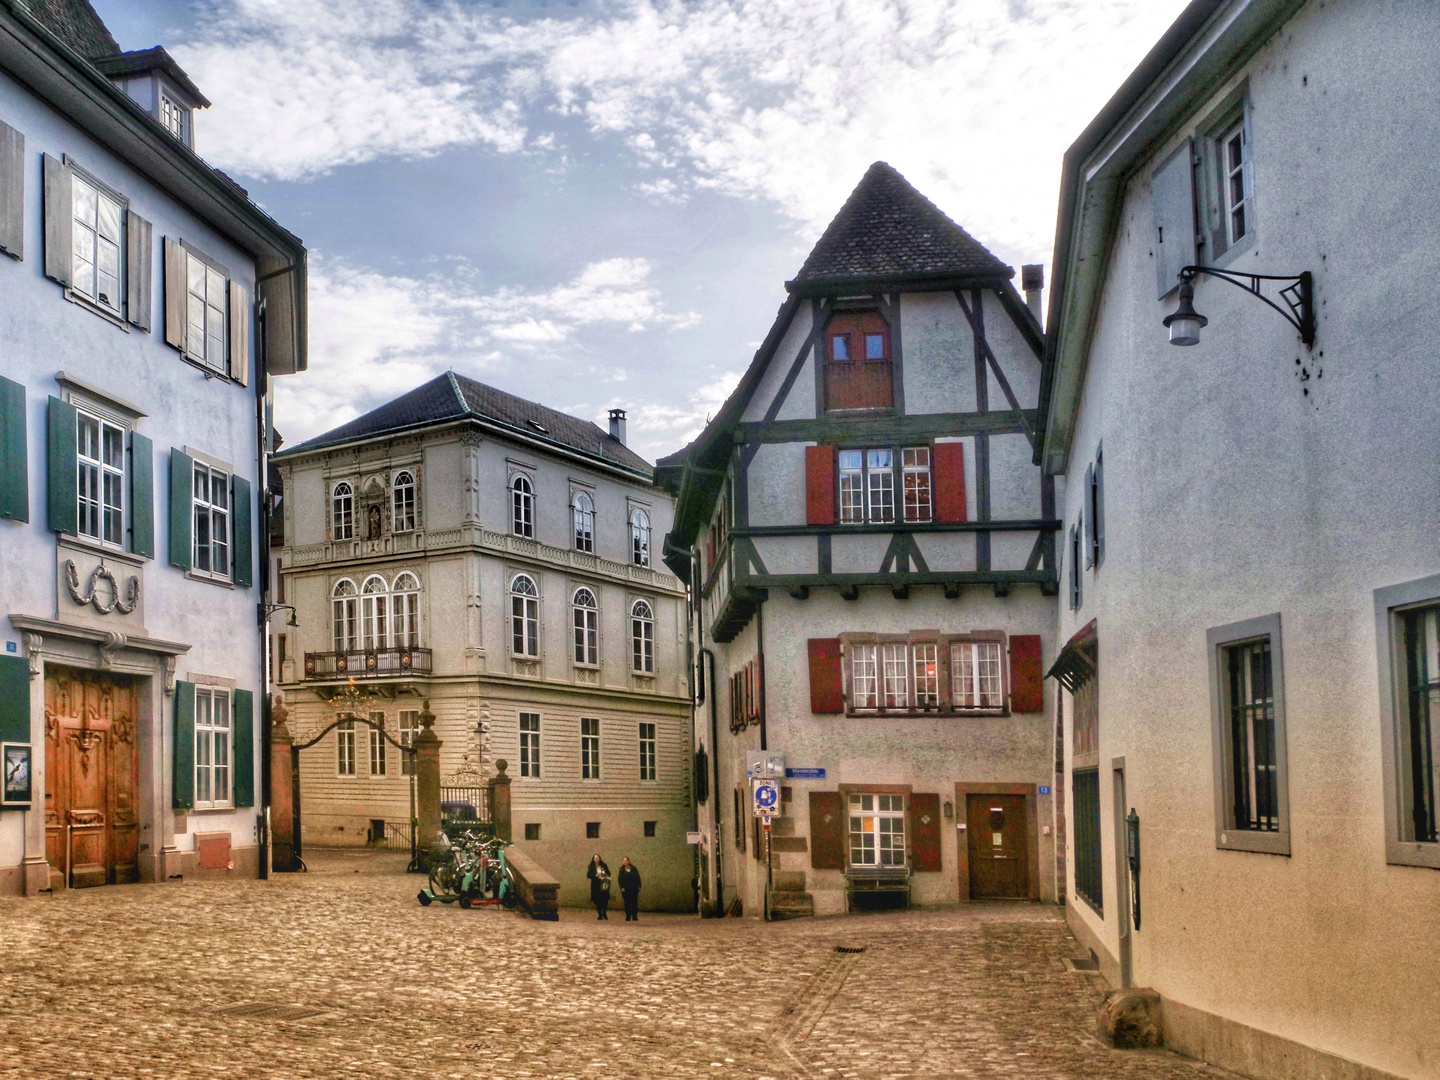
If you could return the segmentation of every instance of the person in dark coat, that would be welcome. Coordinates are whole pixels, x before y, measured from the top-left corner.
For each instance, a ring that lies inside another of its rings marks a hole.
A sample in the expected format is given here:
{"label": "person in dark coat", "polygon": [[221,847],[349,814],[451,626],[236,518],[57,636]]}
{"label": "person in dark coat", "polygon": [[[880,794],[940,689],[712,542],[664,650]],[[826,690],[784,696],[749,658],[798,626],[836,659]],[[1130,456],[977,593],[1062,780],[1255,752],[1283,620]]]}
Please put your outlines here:
{"label": "person in dark coat", "polygon": [[597,920],[608,920],[608,905],[610,897],[610,870],[598,853],[593,856],[592,861],[587,870],[587,876],[590,880],[591,899],[597,910]]}
{"label": "person in dark coat", "polygon": [[626,921],[638,921],[638,895],[641,885],[641,878],[638,872],[629,859],[625,856],[618,874],[618,883],[624,904]]}

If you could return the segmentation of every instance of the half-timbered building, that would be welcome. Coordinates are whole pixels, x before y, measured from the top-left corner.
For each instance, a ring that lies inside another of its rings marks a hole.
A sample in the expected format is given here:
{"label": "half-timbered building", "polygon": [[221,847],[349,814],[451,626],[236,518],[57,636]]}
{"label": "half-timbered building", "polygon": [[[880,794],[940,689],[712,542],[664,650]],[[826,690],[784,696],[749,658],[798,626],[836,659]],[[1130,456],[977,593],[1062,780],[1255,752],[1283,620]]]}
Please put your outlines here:
{"label": "half-timbered building", "polygon": [[[946,903],[982,896],[1055,897],[1051,795],[1054,727],[1040,692],[1040,664],[1052,651],[1057,583],[1053,484],[1032,461],[1042,342],[1038,321],[1012,283],[1013,272],[882,162],[866,174],[799,271],[761,348],[723,409],[688,448],[658,464],[661,480],[677,494],[676,526],[666,540],[666,561],[691,585],[702,698],[696,713],[705,899],[711,909],[782,915],[839,912],[878,902]],[[752,814],[748,763],[755,757],[783,755],[782,810],[767,833]],[[1026,269],[1038,304],[1038,268]]]}

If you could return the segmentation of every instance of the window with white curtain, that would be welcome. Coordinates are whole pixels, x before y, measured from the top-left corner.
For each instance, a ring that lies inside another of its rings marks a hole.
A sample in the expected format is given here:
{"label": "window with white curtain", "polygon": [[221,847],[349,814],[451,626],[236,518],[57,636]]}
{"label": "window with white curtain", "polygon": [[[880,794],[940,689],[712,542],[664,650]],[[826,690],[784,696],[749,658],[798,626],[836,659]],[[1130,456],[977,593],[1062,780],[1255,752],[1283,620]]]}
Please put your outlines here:
{"label": "window with white curtain", "polygon": [[72,289],[116,315],[121,313],[124,266],[122,255],[122,225],[124,208],[118,199],[77,175],[71,175],[73,213],[72,244]]}
{"label": "window with white curtain", "polygon": [[590,589],[582,587],[576,590],[572,600],[573,622],[573,650],[575,663],[594,667],[599,664],[598,643],[598,605],[595,595]]}
{"label": "window with white curtain", "polygon": [[957,708],[1003,708],[1002,647],[999,642],[956,642],[951,644],[951,676],[953,705]]}

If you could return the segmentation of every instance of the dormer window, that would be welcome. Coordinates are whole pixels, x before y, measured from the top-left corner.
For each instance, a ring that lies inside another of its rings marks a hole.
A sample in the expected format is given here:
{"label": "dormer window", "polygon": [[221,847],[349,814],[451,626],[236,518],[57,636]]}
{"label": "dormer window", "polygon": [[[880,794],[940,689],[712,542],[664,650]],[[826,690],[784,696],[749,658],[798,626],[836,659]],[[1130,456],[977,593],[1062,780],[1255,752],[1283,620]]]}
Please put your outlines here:
{"label": "dormer window", "polygon": [[92,63],[142,109],[156,119],[170,135],[187,147],[193,148],[193,113],[196,108],[209,108],[209,102],[170,55],[161,47],[93,58]]}
{"label": "dormer window", "polygon": [[188,146],[192,145],[190,136],[191,118],[191,109],[181,104],[178,98],[167,88],[162,89],[160,96],[160,107],[159,114],[162,125],[181,142]]}
{"label": "dormer window", "polygon": [[878,311],[841,312],[831,319],[826,329],[826,405],[829,411],[892,408],[894,402],[893,369],[890,347],[889,326]]}

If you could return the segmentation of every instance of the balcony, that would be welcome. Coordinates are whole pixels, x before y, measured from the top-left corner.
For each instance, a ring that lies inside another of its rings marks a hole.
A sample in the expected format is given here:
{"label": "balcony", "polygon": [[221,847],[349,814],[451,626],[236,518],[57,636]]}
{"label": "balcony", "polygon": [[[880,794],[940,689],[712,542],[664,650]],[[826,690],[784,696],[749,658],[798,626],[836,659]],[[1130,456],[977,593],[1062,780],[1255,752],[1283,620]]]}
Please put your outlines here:
{"label": "balcony", "polygon": [[893,370],[891,359],[878,360],[832,361],[826,364],[826,407],[830,411],[883,408],[892,408],[894,403]]}
{"label": "balcony", "polygon": [[324,680],[358,678],[378,678],[432,674],[432,656],[430,648],[408,647],[381,650],[368,650],[344,652],[307,652],[304,656],[304,679],[309,680]]}

